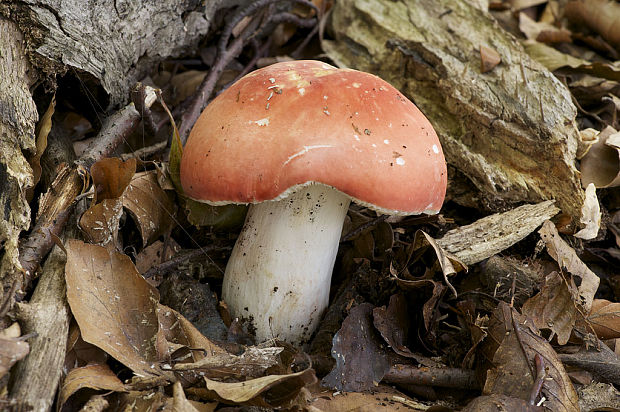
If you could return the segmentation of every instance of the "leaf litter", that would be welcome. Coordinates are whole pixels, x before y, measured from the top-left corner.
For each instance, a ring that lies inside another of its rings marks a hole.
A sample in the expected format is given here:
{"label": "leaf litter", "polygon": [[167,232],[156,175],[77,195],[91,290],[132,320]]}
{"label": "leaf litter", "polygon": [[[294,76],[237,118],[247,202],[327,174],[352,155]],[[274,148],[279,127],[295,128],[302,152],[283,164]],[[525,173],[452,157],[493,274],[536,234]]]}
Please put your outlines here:
{"label": "leaf litter", "polygon": [[[328,340],[327,351],[293,348],[281,342],[269,341],[253,345],[251,327],[230,318],[218,295],[225,260],[246,212],[244,207],[221,208],[195,203],[183,197],[177,180],[182,138],[174,125],[168,163],[155,155],[151,161],[105,158],[80,175],[85,186],[91,176],[94,188],[89,195],[77,195],[91,200],[78,221],[85,241],[70,239],[65,242],[67,296],[75,322],[71,329],[65,365],[67,372],[59,391],[58,406],[65,411],[80,408],[100,393],[111,408],[194,410],[215,410],[226,405],[332,411],[354,408],[361,410],[422,410],[441,399],[447,410],[579,410],[577,393],[586,387],[600,394],[619,394],[615,388],[594,386],[595,381],[618,384],[620,274],[614,269],[620,261],[620,199],[614,190],[619,176],[617,135],[620,104],[620,73],[614,53],[618,30],[604,23],[617,17],[617,7],[601,2],[571,2],[564,21],[557,2],[551,1],[511,2],[513,23],[525,34],[524,47],[568,85],[578,106],[582,140],[577,160],[588,195],[581,222],[563,224],[552,201],[522,206],[493,214],[447,202],[440,217],[384,218],[363,207],[353,206],[343,233],[332,302],[320,334]],[[207,50],[202,50],[203,70],[193,70],[191,64],[167,63],[155,79],[172,106],[171,117],[179,118],[179,109],[207,74]],[[177,258],[186,250],[214,246],[225,252],[221,259],[206,257],[200,261],[179,261],[176,272],[148,282],[141,275],[160,264]],[[0,377],[28,352],[27,336],[0,333]],[[442,382],[423,379],[442,371],[456,383],[454,371],[476,372],[477,384],[449,390]],[[481,69],[492,74],[495,67],[508,64],[493,47],[479,45]],[[177,296],[173,308],[160,303],[171,283],[188,292]],[[58,116],[76,116],[84,124],[78,137],[86,137],[91,124],[82,115],[59,105]],[[397,369],[417,371],[417,378],[386,385]],[[242,56],[226,69],[225,85],[244,70]],[[41,124],[37,141],[45,152],[51,112]],[[301,36],[294,26],[279,29],[280,43]],[[156,105],[152,114],[163,124],[166,110]],[[217,323],[216,334],[203,325]],[[31,164],[38,168],[39,149]]]}

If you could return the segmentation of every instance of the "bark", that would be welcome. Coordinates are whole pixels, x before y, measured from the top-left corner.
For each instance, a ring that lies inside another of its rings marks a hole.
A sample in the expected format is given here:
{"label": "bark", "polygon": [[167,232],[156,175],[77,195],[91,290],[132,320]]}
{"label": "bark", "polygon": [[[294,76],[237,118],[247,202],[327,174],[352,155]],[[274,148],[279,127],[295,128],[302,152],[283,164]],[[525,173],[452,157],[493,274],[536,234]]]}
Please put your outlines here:
{"label": "bark", "polygon": [[126,0],[106,1],[60,0],[27,0],[25,1],[0,3],[0,14],[18,23],[24,29],[30,58],[37,68],[48,74],[50,79],[70,69],[88,73],[98,80],[108,94],[111,106],[117,106],[128,101],[130,88],[160,61],[196,50],[199,41],[207,34],[216,12],[223,7],[233,7],[244,0],[174,0],[152,1]]}
{"label": "bark", "polygon": [[[31,186],[33,180],[32,171],[22,152],[24,150],[33,150],[35,125],[38,118],[36,107],[31,97],[29,89],[33,82],[32,69],[26,57],[22,36],[16,24],[0,17],[0,211],[0,242],[4,247],[4,257],[0,269],[0,280],[6,277],[7,273],[14,273],[20,269],[18,257],[18,237],[21,231],[28,228],[30,221],[30,209],[25,196],[26,187]],[[0,283],[8,289],[12,288],[12,283]],[[3,291],[0,287],[0,305],[2,302]]]}
{"label": "bark", "polygon": [[[502,29],[488,13],[477,8],[469,2],[458,0],[337,0],[331,18],[331,30],[336,40],[323,40],[323,48],[337,65],[372,72],[387,80],[413,100],[431,121],[439,135],[448,163],[472,181],[479,193],[466,193],[455,200],[480,207],[480,202],[492,211],[499,211],[519,203],[555,199],[559,207],[578,221],[584,196],[574,163],[577,144],[576,111],[567,88],[546,69],[529,57],[516,39]],[[503,62],[488,73],[481,73],[480,46],[496,49]]]}
{"label": "bark", "polygon": [[29,355],[23,360],[19,362],[12,372],[10,386],[10,396],[15,402],[13,411],[49,411],[53,403],[60,378],[65,357],[69,324],[69,309],[65,295],[65,285],[64,270],[66,259],[65,252],[56,247],[44,265],[41,278],[29,304],[21,303],[17,306],[17,316],[23,329],[24,333],[36,332],[36,336],[29,341],[31,348]]}

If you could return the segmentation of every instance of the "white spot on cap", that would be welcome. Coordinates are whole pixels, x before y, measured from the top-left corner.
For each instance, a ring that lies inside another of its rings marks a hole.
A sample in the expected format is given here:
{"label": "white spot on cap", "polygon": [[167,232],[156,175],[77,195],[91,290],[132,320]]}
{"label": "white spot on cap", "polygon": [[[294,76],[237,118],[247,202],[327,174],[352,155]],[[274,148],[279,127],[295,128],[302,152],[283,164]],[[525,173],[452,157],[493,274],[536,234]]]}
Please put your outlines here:
{"label": "white spot on cap", "polygon": [[265,126],[269,125],[269,118],[267,117],[268,118],[264,118],[253,122],[259,126]]}
{"label": "white spot on cap", "polygon": [[328,98],[327,94],[326,96],[325,94],[323,97],[324,100],[327,100]]}
{"label": "white spot on cap", "polygon": [[405,160],[401,157],[397,157],[395,161],[397,165],[403,165],[405,164]]}
{"label": "white spot on cap", "polygon": [[372,147],[376,148],[377,147],[376,144],[375,145],[373,142]]}
{"label": "white spot on cap", "polygon": [[440,153],[439,152],[438,146],[435,143],[432,147],[433,152],[436,154]]}
{"label": "white spot on cap", "polygon": [[303,146],[303,149],[298,152],[297,152],[290,156],[288,158],[284,163],[283,165],[285,165],[297,157],[301,156],[305,154],[311,150],[323,148],[330,148],[335,146],[329,145],[314,145],[312,146]]}
{"label": "white spot on cap", "polygon": [[356,82],[351,85],[355,88],[359,88],[361,85],[362,84]]}
{"label": "white spot on cap", "polygon": [[298,92],[302,97],[305,93],[305,88],[302,87],[298,89]]}
{"label": "white spot on cap", "polygon": [[275,82],[275,78],[269,78],[268,81],[269,79],[270,83],[274,84]]}
{"label": "white spot on cap", "polygon": [[356,134],[355,134],[352,136],[356,139],[354,140],[360,141],[360,139],[358,135]]}
{"label": "white spot on cap", "polygon": [[389,128],[392,128],[392,124],[391,121],[388,125]]}
{"label": "white spot on cap", "polygon": [[386,138],[383,142],[385,143],[383,144],[389,144],[389,140],[387,139]]}

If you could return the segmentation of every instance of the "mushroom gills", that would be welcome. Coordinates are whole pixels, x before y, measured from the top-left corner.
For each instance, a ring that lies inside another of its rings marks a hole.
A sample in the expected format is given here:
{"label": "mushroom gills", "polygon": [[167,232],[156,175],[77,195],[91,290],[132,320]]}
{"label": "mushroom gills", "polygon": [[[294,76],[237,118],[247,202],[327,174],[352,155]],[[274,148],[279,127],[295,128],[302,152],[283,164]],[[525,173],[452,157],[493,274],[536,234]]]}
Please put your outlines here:
{"label": "mushroom gills", "polygon": [[255,328],[257,341],[275,338],[299,345],[308,342],[328,305],[330,284],[343,224],[351,199],[336,189],[319,183],[312,183],[301,187],[284,199],[251,205],[244,226],[234,247],[225,272],[222,296],[234,318],[249,319]]}

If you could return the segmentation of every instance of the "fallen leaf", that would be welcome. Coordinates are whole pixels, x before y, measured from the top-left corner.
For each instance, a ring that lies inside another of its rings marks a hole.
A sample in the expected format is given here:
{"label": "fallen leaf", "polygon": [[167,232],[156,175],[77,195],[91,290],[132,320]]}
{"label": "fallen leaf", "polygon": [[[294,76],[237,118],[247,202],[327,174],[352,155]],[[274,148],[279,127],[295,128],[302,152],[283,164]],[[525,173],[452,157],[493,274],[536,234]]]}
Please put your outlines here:
{"label": "fallen leaf", "polygon": [[232,228],[236,226],[240,226],[244,221],[248,206],[244,205],[231,204],[220,206],[215,206],[195,201],[191,199],[185,199],[185,209],[187,213],[187,218],[190,223],[198,227],[207,226],[211,226],[217,229],[223,229]]}
{"label": "fallen leaf", "polygon": [[[205,379],[207,391],[211,392],[216,398],[228,403],[244,405],[263,406],[261,407],[272,408],[286,406],[292,403],[298,395],[302,388],[317,381],[313,369],[307,369],[300,372],[283,375],[270,375],[241,382],[236,382],[228,383]],[[191,393],[203,393],[197,389]]]}
{"label": "fallen leaf", "polygon": [[56,100],[54,95],[46,111],[38,123],[35,130],[36,140],[36,152],[28,158],[28,162],[32,168],[33,176],[33,182],[32,187],[28,188],[26,196],[29,201],[32,200],[34,193],[34,188],[40,180],[42,172],[41,163],[41,158],[47,147],[47,139],[52,126],[52,117],[55,111]]}
{"label": "fallen leaf", "polygon": [[84,388],[117,392],[127,392],[128,390],[122,382],[110,369],[108,365],[104,364],[91,364],[86,366],[73,369],[69,371],[62,384],[59,394],[59,404],[61,408],[73,394]]}
{"label": "fallen leaf", "polygon": [[0,378],[4,377],[15,363],[24,358],[28,355],[30,347],[28,343],[20,338],[4,337],[0,337]]}
{"label": "fallen leaf", "polygon": [[586,371],[592,374],[597,381],[611,383],[615,385],[620,385],[620,359],[617,354],[612,351],[607,345],[597,340],[595,344],[588,348],[582,345],[577,353],[565,353],[559,354],[559,358],[567,367],[576,368]]}
{"label": "fallen leaf", "polygon": [[67,298],[73,314],[79,326],[84,340],[99,347],[139,375],[150,376],[161,374],[156,364],[160,357],[160,346],[163,341],[163,335],[159,333],[157,314],[159,296],[157,290],[150,286],[140,275],[128,256],[96,245],[87,244],[74,238],[66,242],[67,257],[66,268]]}
{"label": "fallen leaf", "polygon": [[323,385],[337,390],[358,392],[373,389],[381,380],[390,367],[387,355],[373,326],[371,317],[372,317],[373,306],[369,303],[362,303],[352,309],[333,339],[332,356],[337,360],[334,368],[322,381]]}
{"label": "fallen leaf", "polygon": [[201,403],[194,401],[189,401],[186,397],[181,383],[178,381],[173,384],[173,400],[172,411],[177,412],[213,412],[218,405],[217,401],[206,404]]}
{"label": "fallen leaf", "polygon": [[309,405],[323,412],[374,412],[411,411],[415,404],[420,410],[424,410],[430,406],[417,402],[388,385],[380,384],[373,393],[365,393],[349,392],[335,393],[320,387],[312,391],[312,398]]}
{"label": "fallen leaf", "polygon": [[142,236],[143,246],[145,246],[164,234],[170,229],[176,209],[175,204],[170,194],[165,192],[159,185],[156,171],[145,171],[134,175],[131,181],[122,195],[122,204],[130,213],[136,222]]}
{"label": "fallen leaf", "polygon": [[118,241],[118,235],[119,225],[123,210],[122,205],[119,199],[105,199],[101,202],[93,205],[83,213],[80,218],[79,225],[86,238],[89,242],[103,246],[110,244],[114,246],[118,249],[120,245]]}
{"label": "fallen leaf", "polygon": [[565,345],[570,337],[572,331],[579,314],[575,304],[575,300],[573,294],[577,293],[575,285],[571,282],[570,286],[567,282],[558,272],[553,272],[546,276],[545,280],[540,292],[525,302],[522,308],[522,314],[532,319],[538,329],[549,329],[553,332],[549,339],[550,341],[555,334],[560,345]]}
{"label": "fallen leaf", "polygon": [[586,318],[587,322],[591,325],[599,339],[616,339],[620,338],[620,302],[612,302],[602,299],[594,299],[591,310]]}
{"label": "fallen leaf", "polygon": [[568,375],[553,349],[547,340],[541,337],[535,326],[506,303],[500,302],[498,307],[492,314],[488,330],[489,335],[484,344],[484,353],[493,366],[488,371],[483,391],[484,395],[497,394],[528,400],[537,374],[534,364],[534,355],[541,355],[544,365],[545,377],[542,381],[540,396],[544,398],[543,406],[549,410],[558,411],[575,411],[579,410],[577,395]]}
{"label": "fallen leaf", "polygon": [[558,263],[560,269],[568,271],[580,280],[574,283],[579,284],[578,289],[578,294],[576,303],[585,313],[589,313],[594,296],[599,286],[600,280],[579,258],[574,250],[562,239],[553,223],[547,220],[539,231],[539,233],[546,246],[548,254]]}
{"label": "fallen leaf", "polygon": [[468,403],[460,412],[498,412],[509,411],[532,412],[543,412],[548,410],[543,407],[529,404],[529,402],[523,399],[508,396],[500,394],[493,394],[480,396]]}
{"label": "fallen leaf", "polygon": [[571,42],[571,34],[568,30],[556,27],[552,24],[544,22],[538,22],[529,17],[526,13],[519,13],[519,28],[525,35],[528,40],[535,40],[542,43],[550,43]]}
{"label": "fallen leaf", "polygon": [[614,1],[602,0],[590,0],[586,1],[580,0],[568,2],[565,7],[565,16],[572,22],[576,24],[584,24],[601,35],[606,40],[616,47],[620,49],[620,5]]}
{"label": "fallen leaf", "polygon": [[91,168],[90,171],[95,189],[95,193],[94,204],[98,203],[106,199],[117,199],[122,195],[135,173],[136,167],[136,159],[130,159],[124,162],[118,158],[105,158],[95,163]]}
{"label": "fallen leaf", "polygon": [[573,236],[586,240],[590,240],[596,238],[600,227],[602,214],[601,214],[599,202],[597,198],[595,184],[589,183],[585,191],[585,199],[582,208],[582,214],[580,220],[581,224],[585,227],[578,232]]}
{"label": "fallen leaf", "polygon": [[601,131],[598,142],[594,143],[588,152],[581,160],[582,186],[588,186],[591,182],[598,188],[616,187],[620,185],[620,133],[608,126]]}

